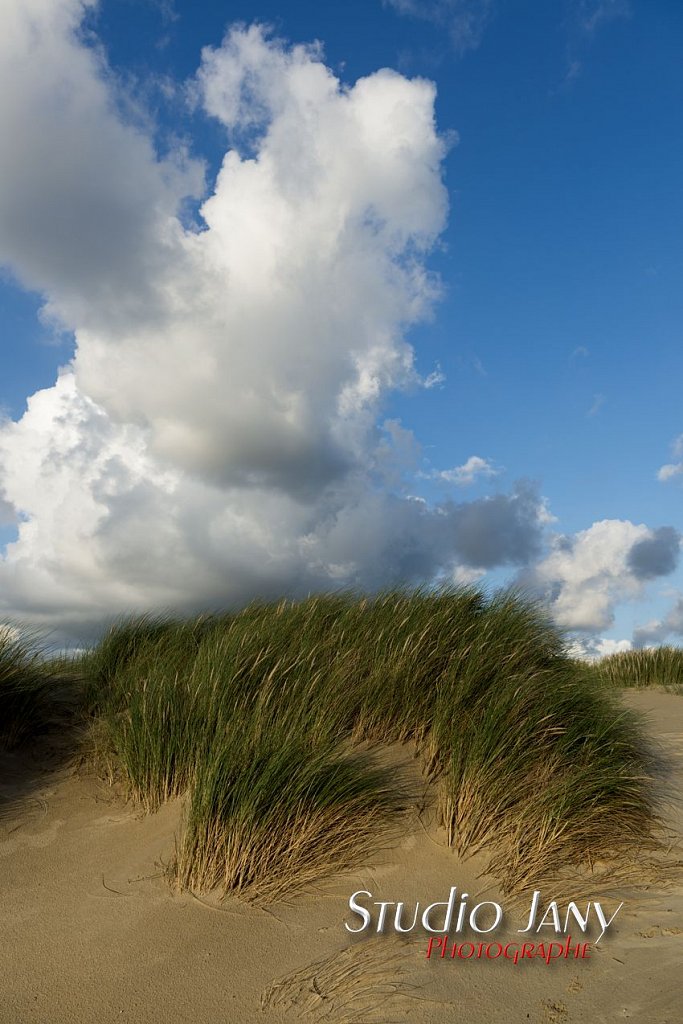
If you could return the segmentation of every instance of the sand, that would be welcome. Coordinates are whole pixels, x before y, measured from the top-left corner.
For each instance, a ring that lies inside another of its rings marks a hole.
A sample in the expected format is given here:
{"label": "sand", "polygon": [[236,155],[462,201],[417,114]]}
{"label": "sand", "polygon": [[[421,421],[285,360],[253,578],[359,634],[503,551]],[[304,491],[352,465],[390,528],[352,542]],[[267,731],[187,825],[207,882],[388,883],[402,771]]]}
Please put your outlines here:
{"label": "sand", "polygon": [[[683,1019],[683,887],[628,895],[616,921],[589,960],[563,960],[546,967],[544,962],[425,960],[426,938],[415,933],[404,942],[388,935],[354,941],[344,929],[350,893],[367,888],[379,900],[429,901],[446,898],[452,884],[480,899],[506,901],[480,877],[483,860],[458,862],[427,815],[393,849],[379,852],[375,862],[284,905],[260,909],[234,901],[199,900],[185,893],[172,893],[163,875],[163,864],[172,854],[182,809],[178,802],[147,818],[119,801],[107,786],[73,766],[43,766],[7,756],[0,767],[0,1016],[1,1024],[107,1024],[124,1021],[166,1024],[243,1024],[294,1021],[407,1021],[425,1024],[466,1019],[469,1024],[496,1022],[606,1022],[632,1020],[644,1024],[679,1024]],[[671,803],[666,812],[671,826],[683,834],[683,698],[656,691],[624,694],[626,703],[648,713],[649,727],[670,758]],[[506,920],[510,932],[526,923],[517,911]]]}

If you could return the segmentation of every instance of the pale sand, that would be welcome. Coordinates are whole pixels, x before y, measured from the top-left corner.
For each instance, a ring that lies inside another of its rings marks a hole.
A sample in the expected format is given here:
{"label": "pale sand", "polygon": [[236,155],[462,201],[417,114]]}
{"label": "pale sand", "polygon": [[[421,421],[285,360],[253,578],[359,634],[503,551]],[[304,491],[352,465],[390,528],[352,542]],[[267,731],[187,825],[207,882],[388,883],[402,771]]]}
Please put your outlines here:
{"label": "pale sand", "polygon": [[[500,1022],[605,1022],[631,1020],[644,1024],[679,1024],[683,1019],[683,886],[630,898],[590,961],[525,962],[424,960],[426,943],[422,935],[405,944],[386,936],[352,943],[343,927],[350,893],[363,887],[379,899],[429,902],[447,897],[451,884],[474,895],[482,890],[481,861],[461,863],[441,845],[439,831],[417,827],[396,848],[379,855],[376,863],[268,912],[230,900],[219,906],[171,893],[156,864],[171,855],[180,809],[176,804],[144,819],[116,801],[106,787],[69,769],[27,778],[26,766],[9,760],[1,767],[0,844],[0,1021],[4,1024],[108,1024],[115,1021],[174,1024],[245,1024],[283,1021],[405,1021],[428,1024],[466,1019],[469,1024]],[[627,703],[649,713],[652,731],[670,754],[675,791],[668,819],[679,834],[683,831],[683,698],[653,691],[626,694]],[[274,991],[276,1008],[261,1009],[262,994],[274,981],[283,982]],[[526,924],[520,910],[508,914],[510,929]],[[493,887],[480,897],[506,903]]]}

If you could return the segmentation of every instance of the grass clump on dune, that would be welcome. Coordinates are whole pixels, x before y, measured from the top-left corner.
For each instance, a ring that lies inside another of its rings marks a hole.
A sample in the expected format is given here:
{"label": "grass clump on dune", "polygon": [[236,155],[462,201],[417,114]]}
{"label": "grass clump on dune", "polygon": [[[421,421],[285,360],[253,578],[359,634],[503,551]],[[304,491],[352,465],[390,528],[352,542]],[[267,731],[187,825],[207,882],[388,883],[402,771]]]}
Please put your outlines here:
{"label": "grass clump on dune", "polygon": [[355,866],[365,856],[376,854],[379,842],[396,832],[396,825],[406,800],[393,775],[365,756],[350,753],[331,743],[312,745],[288,731],[270,730],[264,735],[257,720],[243,721],[216,744],[209,757],[199,764],[192,788],[184,833],[176,856],[175,875],[180,885],[196,892],[217,888],[260,901],[291,897],[308,883],[319,880],[322,876]]}
{"label": "grass clump on dune", "polygon": [[649,758],[635,715],[595,692],[588,679],[567,666],[556,666],[499,680],[487,698],[482,695],[466,718],[470,734],[456,730],[449,760],[441,780],[443,815],[451,843],[463,854],[486,847],[494,853],[489,867],[502,881],[504,892],[537,887],[560,866],[569,867],[637,854],[654,824]]}
{"label": "grass clump on dune", "polygon": [[587,668],[565,656],[561,634],[537,606],[512,594],[500,594],[481,613],[463,645],[456,647],[437,694],[429,764],[439,781],[441,812],[449,843],[463,855],[486,849],[491,852],[490,870],[500,878],[504,891],[514,892],[537,886],[561,866],[577,866],[606,858],[625,858],[635,853],[654,826],[651,765],[638,718],[596,687]]}
{"label": "grass clump on dune", "polygon": [[628,688],[645,688],[660,685],[670,692],[683,694],[683,648],[664,646],[657,648],[626,651],[607,656],[594,663],[594,670],[601,681],[608,686]]}
{"label": "grass clump on dune", "polygon": [[124,782],[131,796],[149,811],[174,796],[186,796],[185,821],[174,864],[176,883],[199,892],[215,886],[251,899],[277,898],[326,873],[348,867],[394,833],[407,799],[398,775],[381,765],[381,746],[409,742],[437,791],[440,817],[449,843],[464,855],[485,849],[506,891],[522,892],[570,865],[579,868],[602,860],[625,865],[655,834],[651,763],[637,716],[621,707],[588,666],[568,657],[563,636],[535,604],[509,591],[490,598],[475,588],[438,591],[394,591],[360,599],[349,594],[313,597],[301,602],[256,603],[236,614],[183,621],[145,617],[119,622],[86,659],[91,681],[87,704],[101,731],[108,772]]}
{"label": "grass clump on dune", "polygon": [[99,643],[81,656],[80,662],[88,681],[84,701],[89,712],[96,715],[126,706],[132,689],[136,688],[138,680],[147,667],[162,659],[167,673],[173,668],[182,670],[193,661],[201,637],[212,620],[206,615],[193,620],[177,620],[165,615],[143,615],[119,618],[107,631]]}
{"label": "grass clump on dune", "polygon": [[15,628],[0,625],[0,749],[11,750],[33,741],[61,723],[65,714],[70,710],[70,681],[54,666],[44,660],[36,639],[29,634],[21,636]]}
{"label": "grass clump on dune", "polygon": [[113,676],[102,675],[110,770],[124,779],[132,796],[149,811],[175,796],[189,792],[185,828],[176,856],[175,875],[179,884],[198,892],[217,886],[255,899],[290,892],[324,873],[350,866],[394,827],[395,815],[406,800],[394,777],[368,759],[342,745],[338,736],[351,731],[352,719],[341,689],[335,707],[326,681],[332,652],[326,628],[328,620],[317,621],[318,604],[271,607],[254,606],[236,618],[219,620],[198,632],[195,624],[146,622],[147,629],[133,630],[127,622],[123,628],[136,639],[121,660],[110,635],[106,641],[121,662]]}

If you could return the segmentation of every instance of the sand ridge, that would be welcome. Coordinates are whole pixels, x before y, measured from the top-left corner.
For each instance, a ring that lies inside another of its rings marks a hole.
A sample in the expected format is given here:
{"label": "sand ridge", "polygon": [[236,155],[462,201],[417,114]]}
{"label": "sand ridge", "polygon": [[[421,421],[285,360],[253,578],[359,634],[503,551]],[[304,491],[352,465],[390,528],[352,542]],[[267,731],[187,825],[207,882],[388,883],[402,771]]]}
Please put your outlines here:
{"label": "sand ridge", "polygon": [[[221,904],[170,891],[162,870],[172,853],[182,811],[179,800],[146,817],[124,804],[100,781],[64,764],[46,772],[9,757],[3,767],[0,797],[0,953],[0,1024],[105,1024],[125,1020],[151,1024],[248,1024],[301,1020],[378,1022],[395,1020],[434,1024],[466,1015],[469,1024],[522,1021],[599,1024],[626,1019],[651,1024],[678,1024],[683,993],[679,967],[683,956],[683,887],[629,897],[611,933],[588,961],[545,963],[426,961],[424,936],[351,938],[344,929],[350,893],[367,888],[379,899],[440,899],[452,884],[487,899],[499,898],[489,880],[477,878],[484,860],[458,861],[426,818],[392,850],[379,852],[375,863],[320,886],[289,904],[260,909],[230,899]],[[671,758],[672,800],[667,812],[672,827],[683,834],[683,699],[663,692],[627,692],[625,702],[648,713],[650,729]]]}

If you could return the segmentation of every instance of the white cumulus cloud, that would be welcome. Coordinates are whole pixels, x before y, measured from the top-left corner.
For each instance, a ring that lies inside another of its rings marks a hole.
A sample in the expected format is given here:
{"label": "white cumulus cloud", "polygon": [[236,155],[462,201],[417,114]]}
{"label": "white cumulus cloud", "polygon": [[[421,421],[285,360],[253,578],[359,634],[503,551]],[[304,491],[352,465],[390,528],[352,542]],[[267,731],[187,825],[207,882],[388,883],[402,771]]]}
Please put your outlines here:
{"label": "white cumulus cloud", "polygon": [[140,127],[126,124],[117,110],[121,97],[100,50],[82,44],[79,34],[81,22],[94,0],[4,0],[0,41],[0,136],[5,141],[0,149],[0,263],[7,263],[24,284],[47,295],[47,311],[68,327],[115,333],[135,321],[158,318],[167,301],[162,289],[170,266],[177,263],[182,234],[175,216],[179,201],[186,195],[198,195],[203,187],[203,168],[180,148],[167,158],[158,159],[151,140]]}
{"label": "white cumulus cloud", "polygon": [[683,435],[678,435],[671,444],[671,450],[673,458],[679,461],[666,464],[660,467],[657,474],[657,479],[661,482],[666,482],[682,474],[683,474]]}
{"label": "white cumulus cloud", "polygon": [[448,483],[453,483],[459,486],[470,486],[479,478],[491,478],[499,474],[500,470],[493,466],[491,462],[479,456],[472,455],[463,464],[448,470],[438,471],[435,475],[441,480]]}
{"label": "white cumulus cloud", "polygon": [[0,497],[4,519],[17,523],[18,536],[0,557],[0,611],[59,628],[77,638],[120,611],[157,607],[187,610],[340,585],[371,587],[436,578],[498,564],[524,564],[540,550],[542,502],[528,485],[480,503],[429,505],[408,495],[403,478],[420,449],[408,428],[381,418],[388,392],[421,383],[405,332],[427,314],[440,289],[425,260],[445,225],[448,200],[441,176],[444,147],[434,123],[434,85],[384,69],[346,86],[325,66],[319,46],[288,46],[257,27],[233,29],[218,48],[205,50],[194,85],[195,98],[225,129],[226,153],[216,180],[201,204],[201,229],[184,227],[182,201],[204,190],[203,166],[180,147],[161,157],[141,119],[133,119],[102,52],[79,35],[88,0],[6,0],[0,44],[0,132],[13,143],[0,151],[0,259],[24,285],[42,292],[48,313],[75,334],[75,355],[54,386],[33,395],[21,420],[0,425]]}
{"label": "white cumulus cloud", "polygon": [[627,639],[597,638],[587,637],[573,640],[568,647],[568,652],[571,656],[585,660],[592,661],[615,654],[630,651],[633,646],[631,641]]}
{"label": "white cumulus cloud", "polygon": [[569,630],[595,632],[606,629],[612,624],[615,604],[640,598],[648,580],[670,573],[676,566],[680,543],[679,534],[669,526],[654,530],[642,524],[637,525],[627,520],[603,520],[571,536],[556,536],[549,553],[524,577],[546,600],[559,624]]}

